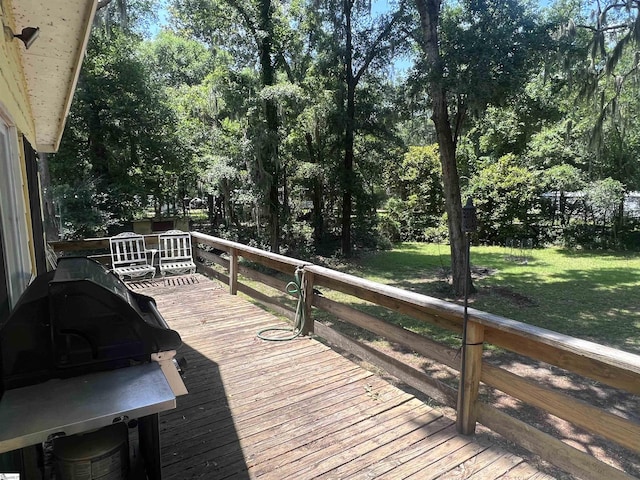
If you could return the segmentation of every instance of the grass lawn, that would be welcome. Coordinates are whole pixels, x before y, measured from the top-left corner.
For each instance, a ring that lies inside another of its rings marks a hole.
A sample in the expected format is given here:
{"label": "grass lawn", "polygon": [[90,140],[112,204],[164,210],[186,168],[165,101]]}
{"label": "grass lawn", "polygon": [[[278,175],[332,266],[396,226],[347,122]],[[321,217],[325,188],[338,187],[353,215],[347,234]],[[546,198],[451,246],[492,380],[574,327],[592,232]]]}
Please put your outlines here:
{"label": "grass lawn", "polygon": [[[575,251],[554,248],[521,250],[502,247],[471,246],[471,261],[477,292],[470,297],[471,307],[580,338],[587,339],[640,354],[640,254]],[[348,264],[343,264],[336,268],[365,278],[432,296],[462,303],[462,298],[452,298],[447,282],[449,267],[449,245],[405,243],[396,246],[393,250],[367,254]],[[421,322],[401,318],[391,311],[385,317],[408,328],[430,335],[451,344],[456,342],[455,336],[448,332],[443,332]],[[329,296],[374,313],[379,309],[366,305],[356,299],[331,292]]]}

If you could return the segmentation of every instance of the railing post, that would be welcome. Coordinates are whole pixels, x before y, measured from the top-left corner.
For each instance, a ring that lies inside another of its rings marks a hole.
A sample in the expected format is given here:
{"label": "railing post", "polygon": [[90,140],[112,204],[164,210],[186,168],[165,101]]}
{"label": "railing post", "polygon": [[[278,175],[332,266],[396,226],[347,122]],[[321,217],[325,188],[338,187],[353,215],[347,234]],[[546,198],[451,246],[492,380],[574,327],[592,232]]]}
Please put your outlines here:
{"label": "railing post", "polygon": [[229,270],[229,291],[231,295],[237,295],[238,271],[238,256],[237,252],[235,248],[230,248],[229,253],[230,257]]}
{"label": "railing post", "polygon": [[314,276],[313,272],[305,270],[303,276],[304,304],[305,323],[300,335],[308,335],[314,332],[314,320],[312,315],[312,311],[314,284]]}
{"label": "railing post", "polygon": [[480,324],[473,322],[469,322],[467,326],[467,343],[462,350],[461,370],[459,387],[458,391],[457,414],[456,426],[459,433],[466,435],[471,435],[475,433],[476,422],[477,418],[477,400],[481,373],[484,333],[484,327]]}

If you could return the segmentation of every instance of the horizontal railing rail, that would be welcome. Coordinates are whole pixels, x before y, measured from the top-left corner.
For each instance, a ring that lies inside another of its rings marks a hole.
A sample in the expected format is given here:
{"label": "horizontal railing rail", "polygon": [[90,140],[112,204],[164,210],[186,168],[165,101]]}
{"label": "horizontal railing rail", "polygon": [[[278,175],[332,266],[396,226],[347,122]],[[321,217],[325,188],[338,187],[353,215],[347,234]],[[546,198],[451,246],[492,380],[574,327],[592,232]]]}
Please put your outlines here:
{"label": "horizontal railing rail", "polygon": [[[79,240],[56,241],[49,242],[50,247],[58,254],[65,255],[77,255],[86,256],[94,259],[102,264],[110,266],[111,261],[109,241],[109,237],[98,237]],[[153,235],[144,235],[147,248],[158,248],[158,234]]]}
{"label": "horizontal railing rail", "polygon": [[[486,401],[481,392],[490,387],[626,449],[633,455],[640,455],[640,423],[599,407],[593,402],[578,398],[486,361],[483,351],[490,344],[531,359],[561,368],[566,373],[610,386],[629,396],[640,395],[640,356],[474,309],[468,309],[467,339],[468,349],[465,358],[465,380],[455,387],[343,334],[321,322],[314,322],[314,310],[321,310],[342,321],[367,330],[457,372],[461,370],[459,351],[329,297],[332,290],[457,333],[462,331],[464,310],[462,306],[395,287],[374,282],[310,263],[192,231],[196,263],[202,272],[228,285],[231,294],[244,293],[287,318],[294,319],[295,311],[289,305],[242,282],[242,277],[282,292],[288,283],[273,272],[292,277],[298,267],[303,267],[306,317],[305,333],[311,332],[381,368],[438,401],[457,410],[459,431],[472,434],[478,422],[569,473],[588,479],[626,479],[634,477],[555,437],[542,431]],[[89,239],[78,242],[57,242],[52,245],[54,250],[68,252],[108,248],[108,239]]]}

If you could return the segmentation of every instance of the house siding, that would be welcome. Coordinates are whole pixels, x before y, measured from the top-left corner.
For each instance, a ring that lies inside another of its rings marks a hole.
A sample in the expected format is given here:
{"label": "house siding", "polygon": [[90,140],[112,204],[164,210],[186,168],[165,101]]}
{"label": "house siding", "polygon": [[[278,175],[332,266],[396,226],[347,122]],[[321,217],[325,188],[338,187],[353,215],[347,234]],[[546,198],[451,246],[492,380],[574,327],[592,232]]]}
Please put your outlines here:
{"label": "house siding", "polygon": [[[2,232],[3,238],[0,246],[3,250],[4,265],[0,265],[3,270],[0,280],[0,299],[5,299],[2,303],[6,302],[6,295],[10,295],[6,277],[11,278],[29,276],[37,274],[36,261],[36,252],[31,214],[29,210],[29,200],[30,196],[25,153],[23,145],[23,137],[30,143],[35,141],[35,130],[33,118],[27,92],[27,86],[21,64],[18,49],[23,47],[21,43],[7,38],[3,30],[0,34],[0,115],[4,123],[13,128],[8,131],[13,145],[12,158],[8,159],[19,172],[19,182],[18,189],[14,191],[12,197],[17,206],[17,211],[24,212],[23,222],[26,226],[26,238],[22,238],[20,242],[24,242],[28,245],[29,255],[29,266],[23,265],[20,272],[12,271],[3,271],[15,262],[6,262],[6,236],[9,232]],[[14,25],[10,12],[9,2],[5,1],[2,5],[2,23],[13,29]],[[3,317],[7,313],[4,304],[1,309]],[[9,304],[15,304],[17,298],[10,298]],[[21,271],[27,267],[29,271]],[[40,213],[34,211],[34,216]]]}
{"label": "house siding", "polygon": [[[35,126],[28,98],[27,85],[19,58],[18,48],[24,48],[19,41],[8,39],[1,31],[0,36],[0,105],[8,121],[14,126],[28,139],[31,144],[35,144]],[[14,24],[10,15],[10,8],[5,0],[2,12],[4,24],[14,29]]]}
{"label": "house siding", "polygon": [[27,25],[41,27],[41,37],[27,50],[22,42],[0,32],[0,123],[2,123],[4,148],[8,153],[0,162],[2,169],[12,173],[11,179],[0,180],[0,185],[4,185],[4,191],[0,191],[4,204],[0,204],[0,211],[6,211],[0,232],[0,326],[7,313],[6,304],[14,305],[25,279],[43,272],[46,267],[39,179],[35,151],[52,152],[57,149],[72,98],[97,5],[96,0],[0,0],[0,26],[7,27],[16,33]]}

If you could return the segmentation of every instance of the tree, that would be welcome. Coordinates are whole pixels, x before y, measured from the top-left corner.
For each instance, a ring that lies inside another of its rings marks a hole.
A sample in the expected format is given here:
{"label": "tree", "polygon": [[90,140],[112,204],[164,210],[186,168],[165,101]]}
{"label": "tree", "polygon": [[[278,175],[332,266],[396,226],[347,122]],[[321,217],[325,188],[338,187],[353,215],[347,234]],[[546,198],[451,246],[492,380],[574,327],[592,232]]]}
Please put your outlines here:
{"label": "tree", "polygon": [[[381,16],[362,25],[362,19],[371,14],[371,3],[365,3],[353,0],[343,0],[342,18],[340,23],[344,29],[344,43],[342,59],[344,66],[346,90],[345,107],[343,178],[341,252],[348,256],[351,252],[351,224],[354,181],[353,169],[354,165],[354,140],[357,128],[356,123],[356,90],[360,81],[374,60],[382,60],[400,40],[396,31],[399,21],[404,14],[404,8],[402,2],[395,13]],[[360,20],[360,31],[356,31],[356,19]]]}
{"label": "tree", "polygon": [[[439,36],[438,27],[440,11],[440,0],[415,0],[420,18],[420,27],[422,35],[421,43],[425,56],[425,60],[429,68],[429,93],[433,120],[435,127],[440,154],[440,158],[443,177],[445,202],[449,232],[453,286],[454,290],[459,293],[464,291],[466,278],[471,277],[465,273],[465,248],[464,239],[461,227],[462,215],[462,208],[459,179],[456,161],[456,148],[454,136],[450,121],[447,94],[444,75],[444,65],[439,46]],[[468,291],[473,291],[472,286]]]}
{"label": "tree", "polygon": [[624,122],[625,110],[621,104],[622,95],[628,85],[632,88],[636,85],[640,62],[635,49],[640,39],[640,2],[633,0],[622,2],[610,1],[598,2],[591,14],[594,23],[588,23],[583,20],[580,11],[575,14],[578,18],[570,18],[563,32],[570,38],[576,37],[579,30],[586,31],[591,35],[587,47],[590,60],[581,73],[582,93],[584,98],[595,101],[599,114],[593,128],[592,146],[598,146],[603,138],[603,126],[606,118],[610,118],[619,123]]}
{"label": "tree", "polygon": [[473,196],[475,204],[478,210],[479,222],[479,236],[484,242],[505,244],[506,238],[535,238],[537,234],[533,227],[533,212],[537,210],[544,187],[539,180],[539,173],[520,165],[515,155],[507,154],[497,160],[488,162],[470,182],[468,193]]}
{"label": "tree", "polygon": [[427,229],[437,227],[444,212],[441,172],[437,144],[424,147],[411,146],[404,155],[401,162],[391,162],[387,163],[386,181],[392,196],[387,203],[387,221],[396,225],[398,240],[407,241],[424,241]]}
{"label": "tree", "polygon": [[[51,174],[59,186],[64,185],[87,193],[77,198],[90,199],[90,204],[81,207],[74,195],[74,204],[63,206],[68,218],[72,211],[82,208],[98,211],[103,218],[102,225],[94,225],[98,233],[104,233],[104,229],[109,223],[129,220],[147,204],[147,194],[154,194],[162,201],[176,197],[193,172],[190,163],[182,161],[185,157],[181,139],[175,135],[175,117],[160,86],[151,82],[147,68],[137,55],[136,37],[113,26],[108,34],[100,29],[95,29],[90,39],[86,57],[59,152],[51,158]],[[89,231],[79,215],[79,231],[85,236]]]}
{"label": "tree", "polygon": [[291,169],[292,193],[296,193],[301,203],[311,201],[311,210],[308,214],[300,207],[300,215],[309,217],[313,232],[313,241],[317,248],[326,239],[328,226],[333,224],[333,219],[325,213],[326,205],[332,203],[330,192],[332,183],[333,173],[336,169],[331,154],[334,149],[338,133],[332,122],[336,109],[333,92],[329,90],[319,76],[310,76],[303,81],[303,87],[309,100],[304,109],[297,118],[285,142],[285,147],[294,164]]}
{"label": "tree", "polygon": [[141,57],[147,65],[154,80],[168,87],[194,86],[202,83],[205,79],[215,68],[214,56],[210,50],[200,42],[180,36],[171,31],[161,31],[153,40],[144,42],[141,46],[140,51]]}
{"label": "tree", "polygon": [[573,166],[566,164],[557,164],[543,171],[542,185],[553,194],[554,199],[551,211],[552,225],[558,217],[562,227],[569,225],[573,214],[577,207],[574,203],[569,202],[567,198],[567,193],[581,191],[584,185],[584,173],[579,169]]}
{"label": "tree", "polygon": [[[174,5],[179,25],[184,30],[190,30],[209,44],[212,49],[229,43],[221,38],[229,32],[240,30],[248,35],[249,43],[238,36],[231,36],[247,51],[254,51],[253,64],[258,64],[260,84],[264,90],[276,84],[276,63],[274,53],[275,31],[276,21],[274,17],[277,9],[276,3],[271,0],[252,0],[248,1],[236,0],[215,1],[203,0],[196,2],[181,0],[175,0]],[[276,101],[269,95],[263,95],[260,104],[260,117],[250,125],[248,133],[255,145],[254,152],[254,173],[255,181],[261,188],[268,213],[270,234],[270,246],[272,251],[278,252],[280,248],[281,210],[279,191],[282,172],[279,156],[279,121]],[[221,10],[232,15],[219,15]],[[226,27],[227,31],[221,31],[221,27]]]}
{"label": "tree", "polygon": [[600,226],[604,229],[608,221],[611,221],[620,211],[620,207],[624,199],[624,187],[621,182],[610,178],[605,179],[592,182],[586,187],[586,202],[590,210],[594,226]]}
{"label": "tree", "polygon": [[458,293],[462,293],[469,276],[465,270],[465,240],[461,229],[462,207],[456,151],[466,116],[482,110],[490,103],[501,105],[523,85],[522,78],[526,78],[528,70],[536,64],[536,49],[530,47],[542,39],[531,15],[517,2],[497,0],[464,1],[445,16],[441,11],[441,0],[415,0],[420,22],[418,43],[424,55],[423,62],[426,71],[431,117],[435,127],[443,177],[445,203],[449,232],[453,288]]}

